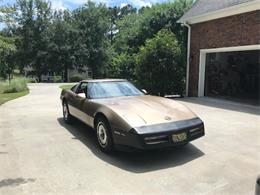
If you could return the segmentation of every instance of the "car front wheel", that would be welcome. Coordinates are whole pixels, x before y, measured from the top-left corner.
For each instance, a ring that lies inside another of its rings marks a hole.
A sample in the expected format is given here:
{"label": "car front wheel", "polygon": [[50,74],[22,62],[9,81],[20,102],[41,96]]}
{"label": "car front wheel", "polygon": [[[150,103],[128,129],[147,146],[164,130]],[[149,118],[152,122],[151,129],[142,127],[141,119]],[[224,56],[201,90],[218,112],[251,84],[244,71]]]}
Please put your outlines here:
{"label": "car front wheel", "polygon": [[113,149],[113,143],[111,131],[110,127],[107,121],[103,118],[98,118],[95,127],[97,138],[98,144],[100,148],[103,152],[111,152]]}

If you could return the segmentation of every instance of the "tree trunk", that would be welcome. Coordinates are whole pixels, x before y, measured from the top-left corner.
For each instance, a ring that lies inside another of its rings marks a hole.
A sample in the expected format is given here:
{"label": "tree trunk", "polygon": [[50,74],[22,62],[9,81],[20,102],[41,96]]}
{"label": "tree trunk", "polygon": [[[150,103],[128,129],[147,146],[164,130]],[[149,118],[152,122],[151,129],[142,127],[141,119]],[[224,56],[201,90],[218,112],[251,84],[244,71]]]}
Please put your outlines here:
{"label": "tree trunk", "polygon": [[41,73],[37,73],[38,81],[39,82],[41,82]]}
{"label": "tree trunk", "polygon": [[64,78],[64,82],[68,82],[69,78],[68,80],[68,67],[69,66],[65,65]]}
{"label": "tree trunk", "polygon": [[11,82],[11,74],[9,72],[8,75],[9,85]]}

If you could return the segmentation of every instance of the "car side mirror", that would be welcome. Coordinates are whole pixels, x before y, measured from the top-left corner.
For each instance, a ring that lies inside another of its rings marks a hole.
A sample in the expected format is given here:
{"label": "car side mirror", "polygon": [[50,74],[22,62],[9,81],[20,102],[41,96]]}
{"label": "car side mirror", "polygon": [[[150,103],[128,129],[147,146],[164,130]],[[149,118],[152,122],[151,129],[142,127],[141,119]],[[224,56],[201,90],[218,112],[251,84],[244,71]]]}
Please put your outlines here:
{"label": "car side mirror", "polygon": [[149,93],[144,89],[140,90],[146,95]]}

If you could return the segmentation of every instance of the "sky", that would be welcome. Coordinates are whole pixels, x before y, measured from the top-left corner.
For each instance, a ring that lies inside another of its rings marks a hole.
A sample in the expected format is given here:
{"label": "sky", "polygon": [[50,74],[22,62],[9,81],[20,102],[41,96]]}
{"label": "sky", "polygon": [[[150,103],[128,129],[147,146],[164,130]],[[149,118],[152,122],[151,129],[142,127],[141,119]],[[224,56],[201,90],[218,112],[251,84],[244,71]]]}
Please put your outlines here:
{"label": "sky", "polygon": [[[127,4],[131,4],[133,6],[137,8],[140,8],[144,6],[152,6],[153,4],[167,2],[170,0],[92,0],[98,3],[100,2],[104,3],[108,6],[110,7],[119,6],[123,6]],[[79,7],[80,6],[87,2],[87,0],[50,0],[53,9],[68,9],[72,10]],[[11,5],[14,4],[15,0],[2,0],[1,4],[3,5],[7,4]]]}
{"label": "sky", "polygon": [[[148,6],[150,7],[154,4],[172,1],[175,1],[173,0],[91,0],[99,3],[104,3],[109,7],[119,6],[122,7],[128,4],[129,4],[138,9],[144,6]],[[81,6],[89,0],[49,0],[51,3],[52,7],[54,10],[58,10],[62,9],[62,10],[66,9],[73,10]],[[16,0],[0,0],[0,5],[12,5],[14,4]],[[0,30],[4,28],[5,26],[5,24],[4,23],[0,23]]]}

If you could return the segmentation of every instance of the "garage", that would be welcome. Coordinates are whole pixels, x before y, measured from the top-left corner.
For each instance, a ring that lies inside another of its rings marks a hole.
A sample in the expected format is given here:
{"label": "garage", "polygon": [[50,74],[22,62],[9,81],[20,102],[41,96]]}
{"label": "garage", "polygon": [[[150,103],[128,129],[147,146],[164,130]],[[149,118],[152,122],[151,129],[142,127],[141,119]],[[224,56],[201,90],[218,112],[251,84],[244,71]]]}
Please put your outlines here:
{"label": "garage", "polygon": [[259,59],[260,50],[251,50],[247,51],[241,51],[219,52],[206,53],[205,66],[205,83],[204,96],[223,98],[246,103],[259,105],[259,77],[260,57]]}
{"label": "garage", "polygon": [[208,1],[200,0],[195,3],[193,7],[189,10],[180,18],[179,22],[186,26],[188,31],[187,42],[187,58],[186,81],[186,96],[197,97],[210,97],[222,99],[226,99],[237,102],[253,105],[259,105],[259,90],[260,44],[260,35],[259,31],[260,27],[260,5],[258,0],[232,0],[224,1],[214,0]]}

